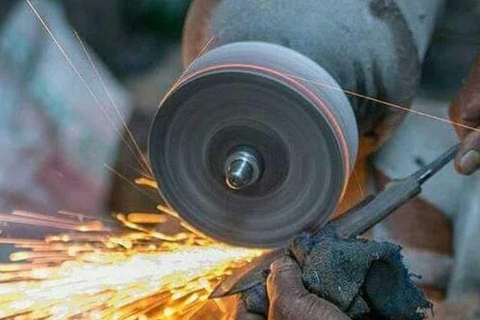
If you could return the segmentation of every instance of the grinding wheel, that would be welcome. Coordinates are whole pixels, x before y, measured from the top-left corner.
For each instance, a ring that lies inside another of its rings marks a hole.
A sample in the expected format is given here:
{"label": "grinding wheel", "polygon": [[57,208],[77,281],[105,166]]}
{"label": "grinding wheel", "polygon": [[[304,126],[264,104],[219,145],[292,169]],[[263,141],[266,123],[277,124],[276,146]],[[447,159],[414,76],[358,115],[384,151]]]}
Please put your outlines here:
{"label": "grinding wheel", "polygon": [[334,79],[322,68],[305,56],[282,46],[257,42],[242,42],[218,47],[196,60],[163,100],[151,128],[149,147],[151,164],[162,195],[184,220],[207,235],[230,244],[251,247],[278,247],[283,245],[299,232],[319,227],[336,208],[343,194],[356,157],[358,142],[358,130],[350,104]]}

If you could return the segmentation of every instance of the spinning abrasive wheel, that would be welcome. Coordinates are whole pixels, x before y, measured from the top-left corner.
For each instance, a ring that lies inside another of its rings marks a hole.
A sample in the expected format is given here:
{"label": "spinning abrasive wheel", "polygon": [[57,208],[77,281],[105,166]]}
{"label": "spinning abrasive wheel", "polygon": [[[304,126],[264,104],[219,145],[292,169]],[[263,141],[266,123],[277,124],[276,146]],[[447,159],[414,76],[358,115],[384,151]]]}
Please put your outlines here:
{"label": "spinning abrasive wheel", "polygon": [[242,42],[219,47],[207,53],[196,61],[163,101],[152,126],[150,137],[150,157],[155,176],[164,196],[183,219],[209,236],[232,244],[253,247],[277,247],[283,245],[299,232],[320,226],[335,209],[343,194],[357,154],[358,137],[356,121],[350,104],[334,79],[317,64],[301,54],[281,46],[257,42]]}

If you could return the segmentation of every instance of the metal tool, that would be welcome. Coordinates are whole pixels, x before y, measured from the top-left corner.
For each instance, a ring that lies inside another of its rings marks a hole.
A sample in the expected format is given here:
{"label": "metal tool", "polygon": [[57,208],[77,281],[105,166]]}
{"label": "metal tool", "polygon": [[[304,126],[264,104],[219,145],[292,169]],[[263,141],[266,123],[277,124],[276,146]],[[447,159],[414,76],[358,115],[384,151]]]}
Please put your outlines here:
{"label": "metal tool", "polygon": [[277,248],[283,246],[295,235],[304,230],[315,230],[334,212],[342,196],[356,159],[358,144],[358,129],[352,108],[345,95],[333,78],[317,64],[300,53],[278,45],[255,42],[240,42],[213,49],[195,61],[163,101],[153,123],[150,135],[150,160],[160,191],[173,209],[188,223],[210,237],[238,246]]}
{"label": "metal tool", "polygon": [[[393,181],[387,185],[385,189],[376,195],[368,197],[361,203],[340,217],[326,224],[340,237],[349,238],[358,236],[386,218],[394,211],[409,200],[421,193],[421,186],[425,182],[453,159],[459,147],[458,145],[451,148],[434,161],[405,179]],[[280,249],[271,252],[259,258],[243,268],[239,270],[219,284],[211,294],[210,298],[218,298],[242,292],[251,288],[261,283],[265,283],[265,271],[269,269],[271,263],[284,254],[284,250]]]}

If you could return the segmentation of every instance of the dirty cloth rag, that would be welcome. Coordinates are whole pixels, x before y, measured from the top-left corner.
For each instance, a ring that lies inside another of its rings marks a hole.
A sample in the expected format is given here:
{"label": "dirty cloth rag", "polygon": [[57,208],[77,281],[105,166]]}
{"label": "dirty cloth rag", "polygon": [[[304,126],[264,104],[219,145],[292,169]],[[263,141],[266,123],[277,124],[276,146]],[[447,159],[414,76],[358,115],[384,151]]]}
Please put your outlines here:
{"label": "dirty cloth rag", "polygon": [[[302,276],[304,284],[309,291],[334,304],[353,319],[420,320],[426,318],[426,313],[431,307],[422,290],[412,282],[412,276],[404,265],[400,246],[387,242],[379,242],[362,239],[346,239],[337,237],[331,229],[326,228],[315,235],[303,234],[292,241],[286,253],[294,257],[302,268]],[[266,315],[268,308],[268,298],[264,285],[259,285],[242,293],[248,310],[256,313]]]}

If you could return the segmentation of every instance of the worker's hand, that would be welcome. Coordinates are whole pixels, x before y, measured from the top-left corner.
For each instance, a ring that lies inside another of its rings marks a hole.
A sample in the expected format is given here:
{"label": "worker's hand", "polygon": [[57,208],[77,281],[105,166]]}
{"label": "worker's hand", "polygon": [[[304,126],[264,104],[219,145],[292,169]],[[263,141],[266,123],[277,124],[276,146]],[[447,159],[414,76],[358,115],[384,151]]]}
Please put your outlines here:
{"label": "worker's hand", "polygon": [[462,88],[455,99],[450,109],[450,116],[453,121],[474,128],[478,131],[459,126],[455,126],[457,133],[462,141],[462,145],[455,159],[455,165],[458,172],[467,175],[471,174],[480,168],[480,55],[467,82]]}
{"label": "worker's hand", "polygon": [[[337,307],[330,303],[307,291],[302,282],[300,266],[290,257],[285,257],[271,264],[271,273],[267,281],[267,289],[270,303],[268,320],[350,320],[350,318],[340,311]],[[263,317],[253,314],[247,312],[241,298],[238,301],[235,314],[232,320],[263,320]]]}
{"label": "worker's hand", "polygon": [[301,276],[301,270],[297,263],[290,257],[285,257],[274,262],[271,267],[271,273],[267,281],[267,289],[270,303],[269,314],[269,320],[349,320],[349,318],[336,307],[332,304],[307,291],[303,284]]}
{"label": "worker's hand", "polygon": [[247,311],[245,304],[241,295],[237,295],[236,297],[236,301],[234,311],[230,318],[229,316],[227,320],[266,320],[263,316],[253,313]]}

